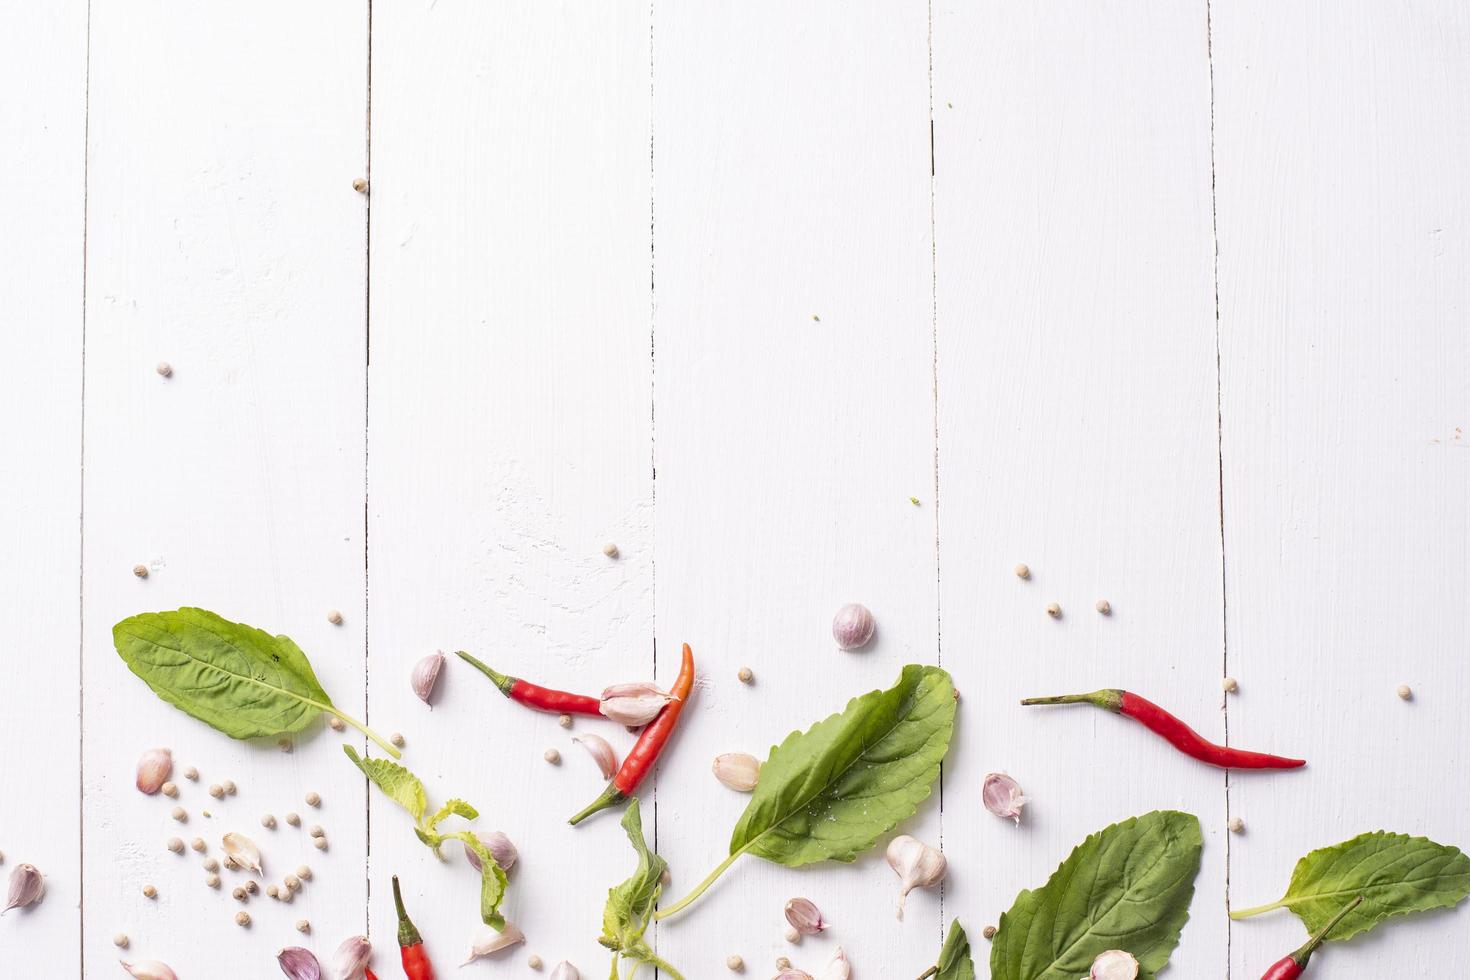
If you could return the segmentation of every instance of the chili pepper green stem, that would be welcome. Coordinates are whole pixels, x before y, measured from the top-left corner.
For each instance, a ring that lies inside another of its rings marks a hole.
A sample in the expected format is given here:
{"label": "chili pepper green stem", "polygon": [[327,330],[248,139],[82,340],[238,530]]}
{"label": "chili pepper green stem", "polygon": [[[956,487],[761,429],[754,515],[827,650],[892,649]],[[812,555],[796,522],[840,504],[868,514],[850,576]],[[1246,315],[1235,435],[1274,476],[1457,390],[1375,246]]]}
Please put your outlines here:
{"label": "chili pepper green stem", "polygon": [[1309,941],[1292,954],[1292,959],[1300,966],[1305,968],[1311,957],[1326,940],[1331,931],[1350,913],[1360,905],[1363,900],[1362,896],[1357,896],[1353,901],[1335,915],[1324,927],[1311,937]]}
{"label": "chili pepper green stem", "polygon": [[403,902],[398,878],[395,874],[392,879],[395,907],[399,921],[398,930],[398,939],[400,947],[414,946],[422,943],[421,936],[407,914]]}
{"label": "chili pepper green stem", "polygon": [[596,812],[615,806],[625,801],[629,797],[611,784],[595,801],[570,819],[569,823],[575,826]]}
{"label": "chili pepper green stem", "polygon": [[657,911],[653,917],[656,921],[665,919],[677,914],[695,901],[741,856],[756,842],[751,843],[731,854],[686,896],[670,907]]}
{"label": "chili pepper green stem", "polygon": [[319,705],[322,709],[338,718],[364,735],[395,759],[401,758],[401,754],[398,749],[360,722],[340,711],[335,706]]}
{"label": "chili pepper green stem", "polygon": [[464,651],[455,651],[458,656],[485,674],[504,695],[509,697],[512,689],[515,684],[515,679],[496,671],[481,661]]}
{"label": "chili pepper green stem", "polygon": [[1024,699],[1020,702],[1022,706],[1080,704],[1088,704],[1117,713],[1121,710],[1122,691],[1114,689],[1105,689],[1089,693]]}

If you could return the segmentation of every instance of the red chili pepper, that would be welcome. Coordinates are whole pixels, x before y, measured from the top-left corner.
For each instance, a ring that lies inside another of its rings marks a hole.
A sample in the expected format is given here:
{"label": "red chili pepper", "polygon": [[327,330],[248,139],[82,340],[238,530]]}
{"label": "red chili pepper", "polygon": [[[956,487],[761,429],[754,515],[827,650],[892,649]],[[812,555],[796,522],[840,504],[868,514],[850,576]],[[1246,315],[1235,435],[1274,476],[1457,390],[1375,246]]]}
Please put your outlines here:
{"label": "red chili pepper", "polygon": [[408,980],[434,980],[435,974],[424,947],[420,933],[408,917],[403,904],[398,876],[392,877],[394,898],[398,919],[398,939],[401,949],[402,965]]}
{"label": "red chili pepper", "polygon": [[669,739],[692,690],[695,677],[694,659],[690,645],[683,644],[681,669],[671,689],[672,699],[643,731],[603,794],[585,809],[570,819],[571,825],[576,825],[594,813],[626,801],[652,769]]}
{"label": "red chili pepper", "polygon": [[1364,900],[1360,896],[1343,909],[1304,945],[1296,951],[1271,966],[1263,976],[1261,980],[1294,980],[1303,974],[1311,957],[1326,939],[1328,934],[1352,911]]}
{"label": "red chili pepper", "polygon": [[1106,689],[1087,694],[1025,699],[1021,705],[1040,705],[1086,703],[1137,720],[1150,730],[1166,739],[1179,751],[1208,764],[1229,769],[1292,769],[1304,766],[1306,761],[1237,749],[1210,742],[1179,719],[1157,705],[1138,695],[1119,689]]}
{"label": "red chili pepper", "polygon": [[365,980],[378,980],[377,976],[374,973],[369,967],[364,969]]}
{"label": "red chili pepper", "polygon": [[535,709],[558,714],[576,714],[601,716],[600,699],[542,687],[517,678],[499,673],[466,652],[458,651],[458,656],[478,669],[491,679],[497,688],[508,698]]}

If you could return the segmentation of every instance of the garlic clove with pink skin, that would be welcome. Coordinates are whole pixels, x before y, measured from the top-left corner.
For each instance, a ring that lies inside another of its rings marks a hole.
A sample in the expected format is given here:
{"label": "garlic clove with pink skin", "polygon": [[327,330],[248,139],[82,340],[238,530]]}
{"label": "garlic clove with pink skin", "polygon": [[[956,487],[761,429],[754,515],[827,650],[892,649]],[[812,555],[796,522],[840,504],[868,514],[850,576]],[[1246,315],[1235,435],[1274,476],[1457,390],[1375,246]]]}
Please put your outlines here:
{"label": "garlic clove with pink skin", "polygon": [[733,790],[740,792],[751,792],[757,786],[761,764],[754,756],[744,753],[725,753],[715,758],[712,768],[714,774],[720,783]]}
{"label": "garlic clove with pink skin", "polygon": [[[518,859],[518,850],[504,833],[496,831],[485,835],[476,835],[503,871],[509,872]],[[477,873],[482,872],[482,863],[478,854],[467,845],[463,845],[467,860]]]}
{"label": "garlic clove with pink skin", "polygon": [[600,710],[603,715],[620,724],[631,727],[640,727],[652,721],[672,699],[672,695],[649,682],[614,685],[604,690],[601,697]]}
{"label": "garlic clove with pink skin", "polygon": [[829,962],[821,975],[820,980],[850,980],[851,974],[850,964],[842,947],[838,946]]}
{"label": "garlic clove with pink skin", "polygon": [[808,898],[793,898],[787,902],[784,908],[785,917],[789,924],[802,935],[815,935],[825,930],[829,924],[824,920],[820,911]]}
{"label": "garlic clove with pink skin", "polygon": [[136,788],[147,795],[157,794],[172,773],[173,763],[170,750],[165,748],[155,748],[147,751],[140,757],[136,772]]}
{"label": "garlic clove with pink skin", "polygon": [[280,950],[277,955],[278,962],[284,975],[292,980],[322,980],[322,969],[318,960],[311,951],[301,947],[288,947]]}
{"label": "garlic clove with pink skin", "polygon": [[137,980],[178,980],[177,976],[171,968],[159,961],[119,961],[124,970]]}
{"label": "garlic clove with pink skin", "polygon": [[1118,950],[1111,950],[1099,954],[1092,964],[1088,980],[1136,980],[1139,972],[1139,963],[1129,952]]}
{"label": "garlic clove with pink skin", "polygon": [[985,808],[998,817],[1014,820],[1019,825],[1022,809],[1031,799],[1024,795],[1018,783],[1006,773],[990,773],[985,778],[982,789],[982,797]]}
{"label": "garlic clove with pink skin", "polygon": [[791,968],[783,970],[773,980],[815,980],[812,976],[804,971],[798,969]]}
{"label": "garlic clove with pink skin", "polygon": [[506,922],[505,929],[498,931],[487,925],[480,928],[472,940],[468,956],[462,965],[466,965],[475,960],[525,942],[525,937],[522,931],[511,922]]}
{"label": "garlic clove with pink skin", "polygon": [[947,872],[947,860],[942,852],[910,836],[904,835],[893,839],[887,849],[886,856],[889,864],[901,879],[901,888],[896,917],[902,920],[907,895],[915,888],[929,887],[943,880]]}
{"label": "garlic clove with pink skin", "polygon": [[872,638],[875,628],[875,621],[871,612],[862,604],[854,603],[842,607],[834,618],[832,626],[833,636],[841,650],[854,650],[865,646]]}
{"label": "garlic clove with pink skin", "polygon": [[582,745],[589,753],[601,772],[604,779],[611,779],[618,767],[618,761],[612,746],[603,738],[598,735],[589,733],[573,737],[573,741]]}
{"label": "garlic clove with pink skin", "polygon": [[8,913],[12,909],[27,907],[39,901],[45,894],[44,876],[33,864],[23,863],[14,868],[9,877],[7,902],[0,914]]}
{"label": "garlic clove with pink skin", "polygon": [[560,962],[550,975],[549,980],[580,980],[580,974],[576,967],[566,960]]}
{"label": "garlic clove with pink skin", "polygon": [[411,675],[411,685],[415,695],[426,704],[431,704],[432,695],[439,675],[447,659],[441,650],[421,659],[415,666]]}
{"label": "garlic clove with pink skin", "polygon": [[360,980],[364,975],[365,968],[371,960],[372,948],[370,941],[365,936],[357,935],[350,937],[342,942],[333,955],[333,980]]}

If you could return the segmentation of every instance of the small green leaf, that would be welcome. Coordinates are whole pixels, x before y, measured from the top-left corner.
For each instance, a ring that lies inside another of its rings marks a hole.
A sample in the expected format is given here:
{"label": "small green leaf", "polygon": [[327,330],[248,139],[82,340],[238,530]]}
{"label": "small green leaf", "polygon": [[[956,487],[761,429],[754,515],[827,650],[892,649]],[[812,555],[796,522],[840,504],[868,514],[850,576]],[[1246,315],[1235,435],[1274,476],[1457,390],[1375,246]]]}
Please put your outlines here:
{"label": "small green leaf", "polygon": [[770,752],[753,797],[732,834],[730,854],[747,851],[774,862],[793,867],[824,860],[851,861],[871,847],[879,837],[910,816],[931,793],[953,732],[955,693],[950,676],[939,667],[907,665],[893,688],[868,693],[851,701],[842,713],[831,716],[804,732],[794,732]]}
{"label": "small green leaf", "polygon": [[421,824],[427,807],[425,790],[420,780],[404,767],[388,760],[360,757],[351,745],[343,745],[344,751],[357,767],[387,796],[406,810],[413,818],[416,824]]}
{"label": "small green leaf", "polygon": [[1243,918],[1285,906],[1298,915],[1313,934],[1324,927],[1344,905],[1360,895],[1364,901],[1327,936],[1332,941],[1345,940],[1373,928],[1385,919],[1427,910],[1452,907],[1470,895],[1470,859],[1457,848],[1436,843],[1425,838],[1377,831],[1364,834],[1343,843],[1311,852],[1298,861],[1285,897],[1271,905],[1232,913],[1233,918]]}
{"label": "small green leaf", "polygon": [[1199,821],[1193,815],[1171,811],[1157,811],[1110,826],[1081,843],[1039,890],[1021,892],[1010,911],[1002,915],[990,957],[992,980],[1072,980],[1088,974],[1096,955],[1111,949],[1124,949],[1140,961],[1140,980],[1149,980],[1166,965],[1186,922],[1203,849]]}
{"label": "small green leaf", "polygon": [[332,704],[302,650],[286,636],[273,636],[259,629],[227,620],[208,610],[185,607],[172,612],[144,613],[123,620],[112,627],[115,647],[128,668],[164,700],[232,738],[242,739],[300,732]]}
{"label": "small green leaf", "polygon": [[459,799],[452,799],[444,803],[440,808],[430,819],[428,825],[429,829],[436,829],[441,822],[451,816],[459,816],[469,820],[477,819],[479,813],[471,804]]}
{"label": "small green leaf", "polygon": [[938,966],[937,980],[975,980],[976,976],[969,939],[957,918],[952,925],[941,951]]}
{"label": "small green leaf", "polygon": [[661,879],[668,863],[648,847],[642,828],[639,801],[635,798],[630,802],[621,823],[638,857],[638,866],[629,878],[609,890],[603,917],[603,931],[597,942],[613,951],[612,977],[617,977],[620,957],[655,966],[676,980],[683,980],[681,973],[659,958],[643,936],[651,923],[661,888]]}

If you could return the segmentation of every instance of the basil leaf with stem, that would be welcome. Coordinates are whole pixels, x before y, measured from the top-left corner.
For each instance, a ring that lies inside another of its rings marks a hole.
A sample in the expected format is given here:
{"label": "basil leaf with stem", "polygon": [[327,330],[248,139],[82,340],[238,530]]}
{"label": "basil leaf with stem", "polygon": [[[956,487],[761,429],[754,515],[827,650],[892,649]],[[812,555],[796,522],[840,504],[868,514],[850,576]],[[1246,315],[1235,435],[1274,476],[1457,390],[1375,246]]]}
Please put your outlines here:
{"label": "basil leaf with stem", "polygon": [[1275,903],[1231,912],[1232,919],[1242,919],[1285,907],[1295,913],[1313,934],[1323,928],[1346,903],[1359,895],[1364,900],[1332,930],[1328,941],[1343,941],[1374,927],[1387,918],[1456,905],[1470,894],[1470,858],[1455,847],[1438,844],[1425,838],[1375,831],[1308,854],[1298,861],[1285,896]]}
{"label": "basil leaf with stem", "polygon": [[1090,836],[1072,852],[1039,890],[1021,892],[1009,912],[1002,914],[990,956],[991,980],[1071,980],[1088,974],[1097,955],[1110,949],[1125,949],[1139,961],[1139,980],[1149,980],[1165,967],[1185,925],[1203,850],[1199,820],[1189,813],[1157,811],[1120,822]]}
{"label": "basil leaf with stem", "polygon": [[597,942],[613,951],[610,980],[618,980],[620,960],[626,958],[634,961],[634,975],[643,964],[651,965],[666,973],[675,980],[683,980],[681,974],[672,966],[658,957],[643,935],[654,920],[654,910],[662,889],[661,880],[668,863],[648,847],[642,828],[639,801],[635,798],[630,801],[621,823],[638,857],[638,864],[632,876],[610,890],[604,909],[602,933]]}
{"label": "basil leaf with stem", "polygon": [[395,759],[401,756],[397,749],[368,728],[338,709],[323,689],[304,653],[290,638],[231,621],[201,608],[185,607],[174,611],[137,614],[113,626],[114,645],[127,667],[165,701],[232,738],[241,739],[298,733],[308,727],[322,712],[331,713],[372,740]]}
{"label": "basil leaf with stem", "polygon": [[437,826],[447,817],[455,815],[470,819],[478,818],[478,811],[463,800],[451,799],[432,815],[427,817],[427,796],[421,781],[405,767],[391,761],[360,756],[351,745],[343,745],[344,752],[367,778],[414,819],[416,836],[443,861],[442,845],[449,840],[456,840],[473,850],[481,862],[481,919],[497,930],[505,928],[505,920],[498,910],[508,883],[506,875],[489,850],[474,833],[468,830],[441,833]]}
{"label": "basil leaf with stem", "polygon": [[794,732],[770,752],[750,802],[732,834],[728,857],[684,899],[656,914],[659,920],[676,914],[697,899],[741,855],[749,853],[792,868],[824,859],[849,862],[873,846],[879,837],[910,817],[930,794],[951,740],[955,713],[955,690],[949,674],[937,666],[907,665],[894,687],[853,698],[842,713],[832,715],[804,732]]}
{"label": "basil leaf with stem", "polygon": [[941,980],[975,980],[976,976],[969,940],[958,919],[954,919],[942,948],[938,963],[921,974],[918,980],[926,980],[931,977]]}

